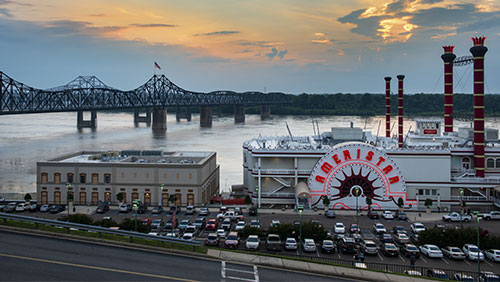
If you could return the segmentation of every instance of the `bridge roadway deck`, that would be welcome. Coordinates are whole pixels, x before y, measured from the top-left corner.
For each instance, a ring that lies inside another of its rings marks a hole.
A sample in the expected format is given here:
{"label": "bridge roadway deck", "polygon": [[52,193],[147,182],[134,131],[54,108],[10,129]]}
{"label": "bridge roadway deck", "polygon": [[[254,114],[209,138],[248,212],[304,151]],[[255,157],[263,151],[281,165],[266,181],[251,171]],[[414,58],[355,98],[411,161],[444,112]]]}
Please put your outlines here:
{"label": "bridge roadway deck", "polygon": [[[350,280],[265,268],[248,265],[240,265],[208,259],[122,248],[75,241],[0,231],[0,266],[1,280],[6,281],[106,281],[153,281],[157,280],[176,281],[353,281]],[[220,275],[225,275],[225,280]]]}

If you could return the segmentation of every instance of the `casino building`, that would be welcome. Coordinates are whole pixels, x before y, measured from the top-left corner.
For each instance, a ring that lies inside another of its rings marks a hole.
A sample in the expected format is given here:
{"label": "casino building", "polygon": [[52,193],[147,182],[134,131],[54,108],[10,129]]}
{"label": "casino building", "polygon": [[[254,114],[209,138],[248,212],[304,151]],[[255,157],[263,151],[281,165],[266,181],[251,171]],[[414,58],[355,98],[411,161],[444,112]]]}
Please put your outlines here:
{"label": "casino building", "polygon": [[[467,206],[488,209],[493,205],[500,207],[500,143],[497,130],[484,128],[484,56],[487,50],[484,37],[473,38],[472,52],[474,64],[474,128],[453,128],[453,65],[455,57],[452,46],[444,46],[445,52],[442,57],[445,71],[444,132],[442,120],[421,119],[415,121],[414,131],[403,134],[403,75],[398,75],[398,101],[397,136],[391,136],[390,85],[391,78],[386,76],[386,136],[374,136],[369,132],[356,127],[334,128],[330,131],[311,136],[258,137],[243,143],[243,187],[259,206],[280,205],[292,206],[301,204],[307,207],[323,207],[322,197],[330,198],[330,207],[338,209],[356,209],[356,201],[359,208],[367,208],[366,198],[372,199],[372,207],[382,209],[396,209],[400,197],[404,201],[405,209],[425,209],[424,203],[427,198],[433,201],[432,209],[448,210],[459,208],[461,203],[466,202]],[[362,192],[358,195],[352,191],[358,190]]]}

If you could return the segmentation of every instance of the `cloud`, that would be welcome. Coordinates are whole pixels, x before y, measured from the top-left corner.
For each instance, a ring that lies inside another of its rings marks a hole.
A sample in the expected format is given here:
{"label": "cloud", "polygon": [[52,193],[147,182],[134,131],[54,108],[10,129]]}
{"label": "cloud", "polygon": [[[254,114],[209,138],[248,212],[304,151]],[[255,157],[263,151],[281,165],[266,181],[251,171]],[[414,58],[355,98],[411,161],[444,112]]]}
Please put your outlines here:
{"label": "cloud", "polygon": [[269,58],[270,61],[276,57],[276,56],[280,58],[280,61],[288,52],[288,50],[284,50],[278,51],[278,49],[273,47],[270,53],[266,53],[265,56]]}
{"label": "cloud", "polygon": [[283,50],[278,53],[278,58],[279,56],[280,60],[284,58],[283,57],[288,53],[288,50]]}
{"label": "cloud", "polygon": [[9,9],[5,8],[0,8],[0,15],[3,15],[7,17],[13,17],[13,16]]}
{"label": "cloud", "polygon": [[206,33],[198,34],[194,34],[194,36],[209,36],[224,35],[228,35],[237,34],[241,32],[239,31],[227,31],[223,30],[225,31],[218,31]]}
{"label": "cloud", "polygon": [[270,47],[274,47],[277,45],[282,45],[283,43],[284,42],[276,41],[254,41],[256,42],[248,41],[243,41],[238,43],[242,46],[254,46],[266,48]]}
{"label": "cloud", "polygon": [[161,28],[166,27],[168,28],[173,27],[177,27],[177,25],[169,24],[131,24],[130,26],[136,27],[147,28]]}

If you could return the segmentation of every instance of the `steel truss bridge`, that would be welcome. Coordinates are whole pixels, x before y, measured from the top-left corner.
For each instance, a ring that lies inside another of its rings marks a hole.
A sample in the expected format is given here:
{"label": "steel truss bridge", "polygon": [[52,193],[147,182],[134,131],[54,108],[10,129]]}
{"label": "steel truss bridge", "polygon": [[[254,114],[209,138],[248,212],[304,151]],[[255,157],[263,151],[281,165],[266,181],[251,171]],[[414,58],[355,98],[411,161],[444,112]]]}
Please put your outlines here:
{"label": "steel truss bridge", "polygon": [[231,91],[217,91],[206,93],[194,92],[183,89],[173,83],[164,75],[155,75],[144,84],[133,90],[125,91],[108,86],[94,76],[80,76],[66,85],[43,90],[31,87],[15,80],[4,73],[0,71],[0,115],[34,113],[78,111],[141,108],[154,108],[159,109],[172,106],[202,106],[225,105],[257,105],[289,103],[290,99],[283,93],[244,92],[240,93]]}

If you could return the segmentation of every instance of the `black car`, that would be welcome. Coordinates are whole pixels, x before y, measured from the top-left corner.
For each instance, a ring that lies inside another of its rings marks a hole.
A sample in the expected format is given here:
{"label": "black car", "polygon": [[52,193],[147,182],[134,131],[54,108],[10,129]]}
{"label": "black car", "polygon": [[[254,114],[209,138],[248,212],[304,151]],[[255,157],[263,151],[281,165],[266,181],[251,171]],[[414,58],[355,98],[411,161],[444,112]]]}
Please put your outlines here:
{"label": "black car", "polygon": [[250,207],[249,212],[249,216],[257,216],[258,211],[257,207]]}
{"label": "black car", "polygon": [[377,212],[373,210],[372,210],[368,212],[368,217],[371,219],[379,219],[379,216]]}
{"label": "black car", "polygon": [[57,213],[61,212],[65,210],[65,207],[61,205],[53,205],[50,209],[50,213],[56,214]]}
{"label": "black car", "polygon": [[147,212],[148,208],[146,205],[140,205],[137,210],[138,215],[139,214],[143,214]]}
{"label": "black car", "polygon": [[404,212],[398,210],[397,212],[396,210],[396,216],[395,216],[398,220],[402,220],[404,221],[408,220],[407,214]]}
{"label": "black car", "polygon": [[400,233],[404,233],[408,234],[408,233],[403,226],[394,226],[393,229],[393,233],[396,234]]}
{"label": "black car", "polygon": [[398,250],[396,246],[392,243],[384,243],[380,249],[383,254],[387,256],[398,256]]}
{"label": "black car", "polygon": [[392,243],[394,242],[393,238],[390,234],[386,233],[381,233],[379,236],[379,240],[383,243]]}
{"label": "black car", "polygon": [[341,239],[341,249],[342,253],[356,253],[356,243],[354,239],[349,237],[345,237]]}
{"label": "black car", "polygon": [[109,211],[109,206],[107,205],[99,205],[96,210],[96,213],[100,213],[101,214],[106,212]]}
{"label": "black car", "polygon": [[403,244],[402,246],[401,244],[400,250],[401,254],[407,257],[412,257],[410,256],[415,255],[417,258],[420,257],[420,252],[418,248],[415,245],[411,244]]}
{"label": "black car", "polygon": [[171,206],[168,212],[169,215],[178,214],[180,210],[181,209],[176,206]]}

